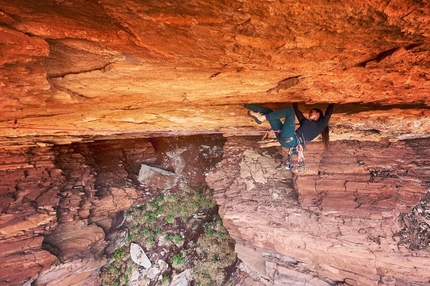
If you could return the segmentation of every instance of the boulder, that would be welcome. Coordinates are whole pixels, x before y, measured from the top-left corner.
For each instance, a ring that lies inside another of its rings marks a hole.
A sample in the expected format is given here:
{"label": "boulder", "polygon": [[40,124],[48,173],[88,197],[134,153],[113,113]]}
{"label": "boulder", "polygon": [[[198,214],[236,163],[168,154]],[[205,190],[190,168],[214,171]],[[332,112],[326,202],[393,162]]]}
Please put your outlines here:
{"label": "boulder", "polygon": [[151,266],[152,265],[151,262],[147,256],[144,251],[139,245],[135,243],[131,243],[130,246],[130,252],[132,260],[137,264],[145,268],[145,269],[149,269]]}
{"label": "boulder", "polygon": [[178,181],[178,177],[175,173],[168,171],[155,167],[143,164],[142,163],[139,173],[138,179],[141,184],[152,188],[165,189],[171,189],[176,185]]}

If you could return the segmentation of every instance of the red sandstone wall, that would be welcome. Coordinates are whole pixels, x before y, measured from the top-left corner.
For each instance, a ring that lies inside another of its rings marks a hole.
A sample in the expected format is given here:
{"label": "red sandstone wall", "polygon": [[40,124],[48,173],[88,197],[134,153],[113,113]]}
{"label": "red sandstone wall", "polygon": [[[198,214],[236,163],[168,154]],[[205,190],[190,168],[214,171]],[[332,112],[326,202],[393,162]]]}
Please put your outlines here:
{"label": "red sandstone wall", "polygon": [[87,279],[96,269],[94,280],[97,281],[98,269],[106,263],[105,249],[113,249],[108,242],[115,243],[115,222],[120,220],[121,211],[127,210],[138,198],[135,186],[131,185],[127,169],[142,161],[154,158],[154,150],[151,144],[145,141],[130,141],[124,140],[113,142],[97,142],[90,144],[78,144],[54,147],[10,148],[1,149],[0,176],[0,259],[2,263],[0,279],[0,285],[21,285],[25,282],[35,281],[35,285],[76,285]]}
{"label": "red sandstone wall", "polygon": [[428,139],[384,144],[378,143],[351,141],[335,142],[329,151],[324,151],[318,143],[309,143],[306,153],[308,173],[292,176],[291,172],[276,167],[282,163],[277,148],[260,149],[256,143],[250,140],[230,138],[225,147],[224,159],[209,175],[207,181],[215,190],[223,220],[233,238],[237,241],[237,250],[241,259],[256,275],[277,285],[331,285],[342,282],[346,285],[427,285],[430,280],[429,269],[430,248],[428,214],[430,210],[429,183],[430,173],[428,169],[429,163]]}

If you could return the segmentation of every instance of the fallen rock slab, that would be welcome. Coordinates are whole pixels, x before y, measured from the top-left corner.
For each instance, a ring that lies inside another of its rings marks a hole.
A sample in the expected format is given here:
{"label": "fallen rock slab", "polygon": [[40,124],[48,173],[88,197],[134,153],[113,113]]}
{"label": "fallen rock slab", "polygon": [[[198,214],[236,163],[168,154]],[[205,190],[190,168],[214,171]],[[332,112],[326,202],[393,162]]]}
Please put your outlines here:
{"label": "fallen rock slab", "polygon": [[178,177],[175,173],[161,169],[162,168],[153,167],[148,165],[142,164],[139,172],[138,181],[145,186],[162,189],[170,189],[174,187],[178,181]]}
{"label": "fallen rock slab", "polygon": [[151,266],[152,265],[149,259],[142,248],[137,244],[135,243],[131,243],[130,248],[130,252],[132,260],[137,264],[145,268],[145,269],[149,269]]}

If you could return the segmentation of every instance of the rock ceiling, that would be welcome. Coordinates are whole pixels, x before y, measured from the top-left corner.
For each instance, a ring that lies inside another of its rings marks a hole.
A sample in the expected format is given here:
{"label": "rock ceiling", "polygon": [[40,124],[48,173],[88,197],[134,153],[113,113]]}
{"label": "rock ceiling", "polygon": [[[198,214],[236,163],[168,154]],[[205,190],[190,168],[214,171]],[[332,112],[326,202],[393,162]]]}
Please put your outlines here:
{"label": "rock ceiling", "polygon": [[428,137],[430,133],[429,111],[430,93],[429,68],[430,5],[424,1],[403,0],[391,1],[313,1],[309,4],[294,0],[268,1],[172,1],[102,0],[98,1],[66,0],[38,1],[0,0],[0,75],[2,144],[17,144],[43,142],[67,143],[97,136],[149,136],[156,134],[220,133],[239,134],[266,130],[269,126],[256,126],[242,107],[243,103],[258,102],[278,107],[298,102],[305,113],[310,105],[324,108],[328,102],[338,103],[332,121],[333,139],[384,140],[394,141],[407,138]]}

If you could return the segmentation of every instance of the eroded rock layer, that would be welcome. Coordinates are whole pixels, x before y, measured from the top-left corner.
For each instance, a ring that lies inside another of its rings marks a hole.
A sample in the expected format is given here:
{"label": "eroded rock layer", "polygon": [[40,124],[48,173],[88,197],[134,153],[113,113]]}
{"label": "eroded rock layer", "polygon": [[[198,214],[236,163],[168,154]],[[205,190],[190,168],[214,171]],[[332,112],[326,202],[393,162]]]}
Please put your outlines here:
{"label": "eroded rock layer", "polygon": [[430,5],[425,1],[317,1],[303,3],[291,0],[279,1],[169,1],[101,0],[96,2],[60,0],[38,1],[0,0],[0,77],[1,111],[0,116],[1,142],[5,144],[31,144],[43,142],[69,143],[99,136],[134,134],[150,136],[158,132],[168,133],[223,132],[229,134],[249,133],[254,124],[240,105],[251,102],[281,104],[299,102],[304,105],[333,102],[342,104],[333,117],[340,139],[386,138],[395,139],[429,137],[429,61]]}
{"label": "eroded rock layer", "polygon": [[263,282],[276,285],[333,285],[337,283],[348,285],[426,285],[430,282],[429,267],[430,249],[429,214],[430,210],[429,183],[430,176],[429,163],[428,139],[382,144],[378,143],[351,141],[340,141],[333,144],[330,150],[324,151],[320,144],[308,144],[306,157],[308,169],[307,173],[292,176],[291,172],[278,167],[282,162],[277,149],[262,149],[251,139],[230,138],[226,144],[224,158],[208,176],[207,181],[215,190],[223,220],[237,244],[236,248],[241,259]]}
{"label": "eroded rock layer", "polygon": [[[12,148],[0,148],[0,261],[3,265],[0,269],[0,285],[100,285],[99,269],[107,263],[107,259],[127,237],[127,228],[124,224],[126,211],[132,206],[146,204],[168,188],[177,188],[181,183],[201,184],[209,167],[219,161],[222,155],[222,145],[225,139],[220,136],[197,136],[197,137],[137,139],[112,140],[47,147]],[[148,170],[142,166],[150,166],[163,172],[142,178],[142,170]],[[166,186],[164,173],[168,173],[175,177],[174,183]]]}
{"label": "eroded rock layer", "polygon": [[68,146],[20,148],[16,149],[1,149],[0,190],[0,260],[2,264],[0,285],[21,285],[25,282],[36,285],[76,285],[87,279],[95,270],[95,281],[97,281],[98,269],[106,263],[105,249],[109,249],[109,242],[115,238],[114,234],[121,222],[121,216],[137,200],[146,201],[142,194],[138,199],[135,185],[131,183],[133,176],[132,168],[144,161],[153,161],[155,152],[152,144],[146,141],[130,141],[124,140],[115,142],[97,142],[90,144],[77,144]]}

